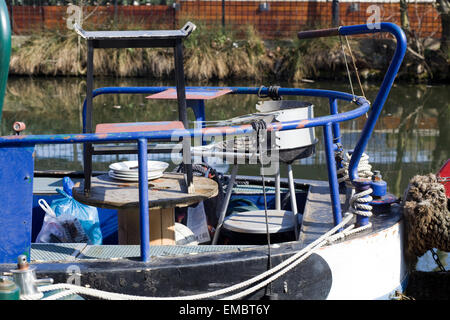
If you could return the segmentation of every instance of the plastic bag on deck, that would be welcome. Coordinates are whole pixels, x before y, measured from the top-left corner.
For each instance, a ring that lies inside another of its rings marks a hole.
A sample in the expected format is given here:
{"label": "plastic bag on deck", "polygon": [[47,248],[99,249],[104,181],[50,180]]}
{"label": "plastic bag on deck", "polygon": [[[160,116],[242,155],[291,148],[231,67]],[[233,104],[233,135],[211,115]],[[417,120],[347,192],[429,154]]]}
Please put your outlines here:
{"label": "plastic bag on deck", "polygon": [[96,245],[102,244],[102,237],[97,208],[83,204],[73,199],[71,191],[74,184],[70,178],[64,177],[64,190],[56,189],[63,197],[52,201],[51,207],[42,199],[38,200],[40,205],[46,213],[44,219],[42,228],[36,239],[37,243],[53,243],[57,242],[72,243],[86,243]]}
{"label": "plastic bag on deck", "polygon": [[88,243],[88,238],[82,227],[80,223],[77,219],[72,216],[64,215],[57,216],[46,211],[46,212],[41,230],[37,236],[36,241],[38,243]]}
{"label": "plastic bag on deck", "polygon": [[58,192],[65,197],[59,199],[53,200],[51,206],[58,218],[61,217],[66,219],[70,216],[73,222],[72,225],[66,225],[66,227],[73,228],[67,231],[80,232],[78,225],[77,227],[78,222],[88,239],[87,244],[96,245],[102,244],[102,237],[99,220],[97,208],[80,203],[61,189],[57,189]]}

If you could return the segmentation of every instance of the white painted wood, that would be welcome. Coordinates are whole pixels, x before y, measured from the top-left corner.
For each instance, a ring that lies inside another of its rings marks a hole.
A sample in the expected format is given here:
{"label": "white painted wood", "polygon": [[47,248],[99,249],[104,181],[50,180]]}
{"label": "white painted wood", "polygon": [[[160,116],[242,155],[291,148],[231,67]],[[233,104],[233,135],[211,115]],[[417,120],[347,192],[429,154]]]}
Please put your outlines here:
{"label": "white painted wood", "polygon": [[402,242],[403,234],[403,223],[401,221],[391,227],[367,236],[356,238],[321,248],[317,253],[326,260],[330,267],[332,272],[332,286],[327,299],[334,300],[362,300],[389,299],[393,297],[395,290],[403,291],[402,286],[406,285],[407,273],[407,269]]}

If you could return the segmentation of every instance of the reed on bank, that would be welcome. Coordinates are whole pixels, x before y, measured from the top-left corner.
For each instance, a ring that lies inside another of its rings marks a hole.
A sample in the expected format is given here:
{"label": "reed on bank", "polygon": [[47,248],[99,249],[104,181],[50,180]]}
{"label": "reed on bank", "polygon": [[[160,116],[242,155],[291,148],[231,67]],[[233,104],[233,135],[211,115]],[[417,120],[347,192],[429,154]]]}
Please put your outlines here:
{"label": "reed on bank", "polygon": [[[249,79],[257,81],[268,80],[279,80],[297,82],[306,79],[343,79],[347,77],[345,64],[347,60],[353,74],[350,52],[346,51],[345,58],[338,38],[322,38],[310,40],[263,41],[252,26],[243,26],[239,29],[225,29],[220,26],[210,27],[197,23],[197,28],[184,42],[184,55],[185,75],[187,80],[198,81],[236,80]],[[10,74],[19,75],[54,76],[84,76],[86,72],[86,43],[73,31],[67,30],[60,32],[41,32],[31,35],[19,46],[13,48],[10,64]],[[173,53],[172,49],[156,48],[149,49],[131,48],[127,49],[110,49],[94,50],[94,76],[143,77],[165,80],[173,78]],[[396,44],[390,39],[361,38],[352,41],[352,51],[360,76],[364,79],[378,79],[382,77],[390,61],[387,57],[392,56]],[[426,61],[418,61],[412,54],[407,54],[402,68],[399,74],[400,78],[411,80],[427,80],[438,76],[439,80],[447,81],[449,77],[449,60],[433,51],[429,51]],[[139,23],[132,24],[108,26],[105,28],[128,29],[139,29]],[[427,68],[420,68],[422,63]]]}

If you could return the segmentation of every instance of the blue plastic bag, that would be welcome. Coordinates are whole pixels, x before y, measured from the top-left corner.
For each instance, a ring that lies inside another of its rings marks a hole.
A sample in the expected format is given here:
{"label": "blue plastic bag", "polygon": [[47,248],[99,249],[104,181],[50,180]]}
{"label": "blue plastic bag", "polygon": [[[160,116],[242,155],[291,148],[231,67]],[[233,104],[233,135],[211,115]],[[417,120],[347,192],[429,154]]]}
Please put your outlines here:
{"label": "blue plastic bag", "polygon": [[[62,215],[71,216],[79,221],[83,230],[88,238],[88,244],[95,245],[102,245],[102,237],[97,208],[80,203],[71,196],[61,189],[57,188],[56,190],[64,197],[60,199],[53,200],[51,206],[57,217]],[[65,178],[64,184],[66,185],[67,180]]]}
{"label": "blue plastic bag", "polygon": [[68,194],[70,196],[72,196],[72,188],[74,187],[74,183],[73,182],[69,177],[64,177],[63,180],[63,188],[64,192]]}

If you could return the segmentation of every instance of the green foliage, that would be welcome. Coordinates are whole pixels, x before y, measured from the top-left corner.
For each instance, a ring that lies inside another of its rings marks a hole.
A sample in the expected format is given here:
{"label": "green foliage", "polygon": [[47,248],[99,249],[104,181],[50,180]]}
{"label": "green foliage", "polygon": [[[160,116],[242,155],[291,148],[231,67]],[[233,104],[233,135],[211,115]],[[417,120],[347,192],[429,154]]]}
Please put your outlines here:
{"label": "green foliage", "polygon": [[188,49],[215,50],[224,50],[228,48],[231,48],[235,39],[235,31],[226,27],[222,27],[220,24],[207,26],[201,21],[193,21],[197,28],[184,42],[184,46]]}

